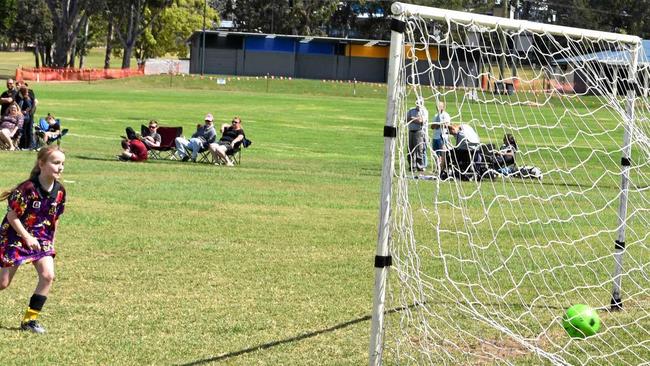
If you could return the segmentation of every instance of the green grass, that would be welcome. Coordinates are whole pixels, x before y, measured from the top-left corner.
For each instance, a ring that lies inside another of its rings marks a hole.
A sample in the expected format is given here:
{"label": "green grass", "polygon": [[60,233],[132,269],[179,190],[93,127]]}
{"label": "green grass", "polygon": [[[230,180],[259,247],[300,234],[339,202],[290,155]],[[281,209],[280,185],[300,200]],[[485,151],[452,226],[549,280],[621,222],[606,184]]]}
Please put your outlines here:
{"label": "green grass", "polygon": [[[49,333],[41,338],[15,330],[35,285],[36,275],[28,265],[20,269],[11,287],[0,293],[0,364],[224,364],[305,365],[357,365],[366,363],[370,324],[366,318],[370,313],[374,280],[373,259],[375,252],[385,112],[385,86],[372,84],[353,85],[300,80],[232,78],[223,86],[208,78],[163,76],[87,83],[32,83],[40,102],[39,114],[54,113],[70,131],[63,144],[67,154],[65,181],[69,199],[57,239],[57,278],[42,316]],[[161,125],[182,126],[188,133],[209,111],[220,124],[239,114],[252,147],[244,151],[242,166],[231,168],[166,161],[151,161],[139,164],[114,161],[124,129],[156,118]],[[542,196],[573,189],[596,175],[591,166],[571,174],[549,176],[542,185],[501,186],[497,183],[484,183],[485,200],[525,188]],[[569,135],[559,129],[522,132],[524,159],[549,171],[553,151],[534,149],[566,143]],[[34,161],[33,152],[0,153],[0,187],[10,188],[26,177]],[[550,108],[521,108],[513,118],[523,123],[527,115],[547,119],[567,106],[552,100]],[[440,329],[452,331],[458,326],[483,331],[484,327],[454,308],[435,311],[459,315],[458,324],[440,322]],[[464,115],[495,122],[503,107],[467,105]],[[575,159],[585,158],[596,143],[592,136],[576,141],[573,155],[557,165],[575,166]],[[510,261],[512,274],[528,269],[520,263],[546,257],[543,249],[520,247],[520,261]],[[470,281],[479,274],[470,264],[450,263],[455,281]],[[434,196],[434,185],[410,183],[415,204]],[[585,219],[573,224],[558,224],[557,230],[576,238],[592,225]],[[524,226],[520,232],[498,234],[532,243],[541,225]],[[521,298],[531,300],[544,273],[521,282]],[[538,217],[543,205],[503,212],[504,218]],[[471,256],[456,236],[448,235],[447,255]],[[475,183],[440,185],[440,197],[453,197],[457,188],[471,190]],[[502,258],[487,250],[478,254],[486,269],[498,266]],[[422,264],[429,274],[441,273],[442,267],[433,255]],[[460,225],[457,209],[442,206],[440,216]],[[560,283],[549,285],[551,291],[571,289],[571,278],[559,276]],[[544,340],[565,344],[561,329],[553,328]],[[509,361],[532,365],[539,364],[539,359],[529,354]],[[498,141],[499,131],[482,128],[478,132],[488,140]],[[426,232],[432,230],[417,212],[415,225]],[[614,336],[646,339],[648,334],[636,328],[635,333]],[[609,148],[621,135],[616,129],[603,144]],[[586,98],[587,106],[575,106],[581,112],[598,104],[598,100]],[[495,271],[494,279],[507,279],[507,270]],[[605,192],[615,192],[618,182],[610,182]],[[616,322],[624,323],[634,316],[632,311]],[[542,319],[561,315],[561,308],[555,314],[543,313]],[[435,246],[432,238],[422,238],[425,245]],[[567,211],[584,206],[576,200]],[[476,210],[482,208],[480,201],[470,201]],[[512,252],[512,242],[499,249]],[[532,320],[524,316],[522,324],[528,326]],[[479,235],[490,231],[479,225]],[[647,348],[634,350],[647,356]],[[449,104],[453,113],[461,106]],[[567,256],[578,250],[569,246]],[[482,292],[477,298],[490,301]],[[450,332],[450,339],[462,338]],[[604,121],[611,128],[617,123]],[[556,263],[538,263],[542,267]]]}
{"label": "green grass", "polygon": [[[180,364],[212,358],[275,342],[279,345],[223,359],[232,364],[312,364],[322,357],[336,363],[356,364],[365,360],[369,325],[362,321],[332,332],[324,330],[369,314],[373,278],[372,265],[382,144],[381,130],[382,102],[372,99],[191,89],[178,82],[173,89],[159,87],[157,78],[97,83],[33,84],[42,113],[53,112],[71,131],[63,145],[67,151],[65,179],[70,199],[58,234],[57,279],[42,317],[50,332],[44,339],[14,331],[35,284],[35,273],[27,266],[19,271],[11,287],[0,294],[1,363],[62,364]],[[137,126],[154,117],[164,125],[181,125],[190,132],[208,111],[214,113],[217,122],[227,122],[235,115],[240,115],[253,146],[244,152],[242,165],[235,169],[161,161],[127,165],[114,160],[125,125]],[[25,177],[34,161],[33,153],[0,153],[1,186],[9,188]],[[312,333],[303,340],[282,341]]]}

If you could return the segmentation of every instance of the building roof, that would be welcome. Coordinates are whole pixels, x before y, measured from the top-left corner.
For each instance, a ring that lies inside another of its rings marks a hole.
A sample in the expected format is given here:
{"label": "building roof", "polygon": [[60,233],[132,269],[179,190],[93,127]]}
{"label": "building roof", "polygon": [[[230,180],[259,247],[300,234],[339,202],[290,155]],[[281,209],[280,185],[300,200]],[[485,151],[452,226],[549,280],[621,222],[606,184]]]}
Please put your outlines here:
{"label": "building roof", "polygon": [[[376,45],[379,46],[390,46],[390,40],[376,40],[366,39],[344,38],[317,36],[291,35],[258,33],[248,32],[239,32],[224,30],[205,30],[207,35],[212,34],[221,37],[226,37],[230,35],[237,36],[249,36],[271,38],[291,38],[299,40],[301,42],[305,43],[313,41],[328,42],[333,43],[331,42],[350,44],[362,44],[372,46]],[[196,37],[198,37],[202,34],[202,30],[197,30],[189,37],[187,41],[190,42]]]}
{"label": "building roof", "polygon": [[[588,54],[554,60],[553,63],[557,65],[564,65],[571,63],[593,62],[594,61],[611,65],[628,65],[630,62],[631,53],[628,51],[608,51],[604,51]],[[650,40],[642,40],[642,46],[638,55],[638,61],[639,65],[646,64],[650,64]]]}

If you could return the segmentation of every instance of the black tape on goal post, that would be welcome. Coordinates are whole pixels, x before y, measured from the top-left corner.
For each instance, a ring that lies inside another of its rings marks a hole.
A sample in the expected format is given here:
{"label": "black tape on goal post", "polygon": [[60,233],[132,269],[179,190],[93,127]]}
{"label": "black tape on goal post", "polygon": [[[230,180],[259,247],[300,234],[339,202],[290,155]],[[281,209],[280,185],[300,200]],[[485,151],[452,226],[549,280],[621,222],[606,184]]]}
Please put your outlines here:
{"label": "black tape on goal post", "polygon": [[390,29],[393,31],[400,33],[404,33],[406,26],[406,22],[395,18],[391,19]]}
{"label": "black tape on goal post", "polygon": [[389,267],[392,265],[392,256],[381,256],[377,255],[376,257],[375,255],[375,263],[374,267],[376,268],[380,268]]}
{"label": "black tape on goal post", "polygon": [[626,157],[622,157],[621,160],[621,165],[625,167],[631,166],[632,164],[631,159]]}
{"label": "black tape on goal post", "polygon": [[385,137],[391,138],[395,138],[397,135],[397,128],[392,126],[384,126],[384,130],[383,135]]}

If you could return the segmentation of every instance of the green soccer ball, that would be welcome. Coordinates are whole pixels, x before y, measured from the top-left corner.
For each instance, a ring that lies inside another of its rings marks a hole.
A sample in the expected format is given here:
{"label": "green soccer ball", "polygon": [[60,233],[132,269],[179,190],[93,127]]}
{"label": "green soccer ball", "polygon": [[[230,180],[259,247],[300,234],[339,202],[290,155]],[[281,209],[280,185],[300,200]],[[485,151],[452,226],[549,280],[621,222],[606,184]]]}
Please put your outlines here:
{"label": "green soccer ball", "polygon": [[599,329],[601,325],[601,322],[597,312],[587,305],[581,304],[576,304],[567,309],[562,321],[562,325],[569,335],[573,338],[583,338],[594,335]]}

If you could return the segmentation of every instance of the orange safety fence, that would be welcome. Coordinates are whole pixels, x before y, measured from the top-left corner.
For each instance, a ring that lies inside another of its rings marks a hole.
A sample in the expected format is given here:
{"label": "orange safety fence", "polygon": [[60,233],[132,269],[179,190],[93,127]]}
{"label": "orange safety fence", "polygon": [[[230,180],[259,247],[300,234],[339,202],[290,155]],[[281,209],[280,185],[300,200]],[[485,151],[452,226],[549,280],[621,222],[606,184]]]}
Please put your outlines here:
{"label": "orange safety fence", "polygon": [[144,75],[144,67],[139,65],[138,69],[86,69],[64,68],[20,68],[16,69],[15,80],[45,81],[89,81],[105,79],[116,79]]}
{"label": "orange safety fence", "polygon": [[570,94],[576,93],[575,84],[568,82],[563,82],[552,79],[546,79],[527,81],[522,82],[518,77],[511,77],[501,80],[500,80],[488,75],[481,75],[481,89],[485,91],[493,91],[497,89],[495,83],[512,84],[513,86],[513,91],[533,91],[531,92],[544,91],[549,92],[554,90],[561,93]]}
{"label": "orange safety fence", "polygon": [[481,77],[481,87],[483,90],[494,89],[494,83],[500,82],[504,84],[510,84],[513,86],[513,90],[516,91],[522,89],[520,79],[516,77],[512,77],[506,78],[501,81],[491,76],[483,74]]}

